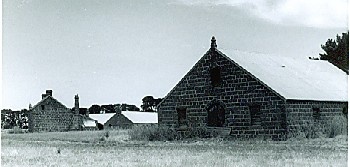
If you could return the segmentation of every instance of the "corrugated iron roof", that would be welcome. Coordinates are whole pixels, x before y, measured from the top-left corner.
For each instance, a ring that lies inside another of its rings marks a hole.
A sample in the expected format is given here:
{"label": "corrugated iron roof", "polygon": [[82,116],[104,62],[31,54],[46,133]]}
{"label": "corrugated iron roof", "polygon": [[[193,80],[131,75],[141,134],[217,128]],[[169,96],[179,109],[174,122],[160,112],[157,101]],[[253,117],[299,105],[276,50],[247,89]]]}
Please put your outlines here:
{"label": "corrugated iron roof", "polygon": [[106,123],[109,119],[115,115],[115,113],[107,113],[103,114],[89,114],[89,117],[95,120],[99,123],[102,124]]}
{"label": "corrugated iron roof", "polygon": [[286,57],[276,56],[254,53],[243,52],[235,50],[223,50],[223,54],[230,58],[234,62],[246,70],[254,76],[286,99],[303,100],[330,101],[348,101],[348,83],[347,85],[348,75],[337,67],[326,61],[320,60],[311,60],[307,58]]}
{"label": "corrugated iron roof", "polygon": [[126,117],[131,121],[134,123],[158,123],[158,114],[154,112],[147,112],[131,111],[122,111],[122,114]]}

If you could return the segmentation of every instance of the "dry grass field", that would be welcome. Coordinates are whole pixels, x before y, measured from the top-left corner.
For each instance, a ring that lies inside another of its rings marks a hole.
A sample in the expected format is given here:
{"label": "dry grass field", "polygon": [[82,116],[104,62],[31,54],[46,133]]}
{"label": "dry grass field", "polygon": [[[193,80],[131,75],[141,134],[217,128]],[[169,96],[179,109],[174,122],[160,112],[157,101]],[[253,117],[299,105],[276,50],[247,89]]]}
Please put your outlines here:
{"label": "dry grass field", "polygon": [[130,141],[127,130],[116,130],[110,131],[107,139],[104,131],[55,132],[39,133],[9,134],[4,132],[1,135],[1,166],[7,166],[11,167],[16,166],[82,166],[86,167],[91,166],[153,166],[157,167],[170,166],[188,167],[197,166],[245,166],[243,167],[253,166],[347,166],[347,136],[338,136],[334,138],[292,140],[276,142],[256,140],[246,141],[228,140],[219,138],[178,141],[157,141],[153,142],[143,141]]}

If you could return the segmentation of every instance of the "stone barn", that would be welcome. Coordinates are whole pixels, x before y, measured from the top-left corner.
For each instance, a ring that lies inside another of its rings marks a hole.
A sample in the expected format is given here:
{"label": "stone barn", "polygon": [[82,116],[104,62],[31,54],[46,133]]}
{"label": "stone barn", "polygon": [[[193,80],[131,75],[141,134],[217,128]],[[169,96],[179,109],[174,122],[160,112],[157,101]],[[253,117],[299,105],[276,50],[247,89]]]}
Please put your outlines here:
{"label": "stone barn", "polygon": [[306,124],[319,123],[325,125],[336,116],[344,116],[347,112],[347,74],[326,61],[287,57],[282,57],[225,50],[226,55],[217,49],[216,41],[213,36],[211,43],[211,47],[179,82],[166,96],[158,106],[158,126],[169,126],[180,130],[184,130],[198,127],[221,130],[229,130],[230,135],[247,138],[256,137],[271,138],[275,140],[285,139],[286,135]]}
{"label": "stone barn", "polygon": [[53,99],[52,90],[47,90],[45,94],[42,94],[42,100],[36,104],[36,105],[29,109],[28,119],[29,123],[28,129],[30,132],[51,131],[60,131],[79,130],[83,130],[83,126],[85,121],[85,116],[79,114],[79,109],[75,111],[75,108],[79,108],[79,98],[77,94],[75,97],[75,106],[73,110],[67,107],[54,98]]}

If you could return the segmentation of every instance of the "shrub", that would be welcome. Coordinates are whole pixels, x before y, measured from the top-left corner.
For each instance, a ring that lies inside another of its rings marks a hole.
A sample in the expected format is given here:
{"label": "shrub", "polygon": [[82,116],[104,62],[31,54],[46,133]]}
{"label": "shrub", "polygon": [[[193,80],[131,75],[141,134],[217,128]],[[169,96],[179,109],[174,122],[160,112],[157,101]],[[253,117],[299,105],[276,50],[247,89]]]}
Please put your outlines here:
{"label": "shrub", "polygon": [[205,127],[196,127],[198,128],[193,128],[189,129],[189,135],[186,137],[193,138],[215,138],[219,136],[219,133],[216,131],[211,131],[209,130]]}
{"label": "shrub", "polygon": [[143,125],[145,126],[135,126],[130,130],[129,131],[129,135],[131,140],[136,140],[157,141],[167,141],[178,140],[188,138],[214,138],[219,136],[218,132],[213,131],[209,131],[208,129],[204,127],[192,128],[187,129],[183,131],[179,132],[174,128],[172,128],[164,126],[159,127],[155,126],[149,126]]}
{"label": "shrub", "polygon": [[324,131],[325,128],[321,123],[312,121],[305,121],[301,124],[296,124],[294,123],[295,126],[294,126],[289,129],[288,138],[316,138],[323,137],[325,136]]}
{"label": "shrub", "polygon": [[176,140],[178,137],[176,130],[168,127],[161,127],[153,126],[149,126],[143,125],[145,126],[135,126],[131,129],[129,131],[129,135],[131,140],[140,140],[155,141],[159,141],[170,140],[168,141]]}
{"label": "shrub", "polygon": [[343,116],[335,116],[330,122],[327,127],[326,129],[326,133],[327,137],[333,138],[334,137],[338,135],[347,135],[348,123],[347,118]]}
{"label": "shrub", "polygon": [[106,141],[106,140],[105,136],[101,136],[99,139],[99,141],[102,141],[100,142]]}
{"label": "shrub", "polygon": [[7,132],[10,134],[18,134],[23,133],[22,129],[17,126],[15,126]]}
{"label": "shrub", "polygon": [[108,138],[110,135],[109,131],[106,131],[105,133],[105,137]]}
{"label": "shrub", "polygon": [[319,122],[309,121],[305,121],[301,124],[297,124],[294,122],[292,123],[296,126],[294,126],[289,129],[289,132],[288,137],[291,138],[314,138],[327,137],[332,138],[338,135],[346,135],[347,133],[347,118],[343,116],[334,116],[331,120],[326,123],[324,121],[323,123]]}

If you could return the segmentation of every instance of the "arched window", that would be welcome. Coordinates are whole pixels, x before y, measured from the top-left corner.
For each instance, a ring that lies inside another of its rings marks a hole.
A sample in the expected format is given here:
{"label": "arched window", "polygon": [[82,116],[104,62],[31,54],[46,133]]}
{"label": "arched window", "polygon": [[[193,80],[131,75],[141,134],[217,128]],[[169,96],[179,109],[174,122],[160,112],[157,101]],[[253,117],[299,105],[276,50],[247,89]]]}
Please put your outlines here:
{"label": "arched window", "polygon": [[223,127],[225,122],[225,108],[223,103],[217,100],[213,100],[208,106],[207,108],[208,116],[207,122],[207,126],[218,127]]}

